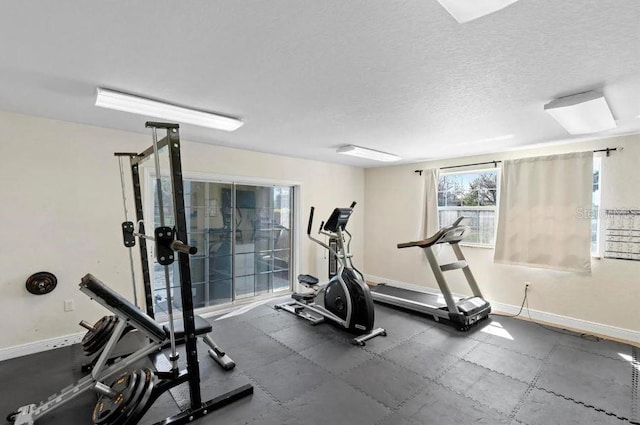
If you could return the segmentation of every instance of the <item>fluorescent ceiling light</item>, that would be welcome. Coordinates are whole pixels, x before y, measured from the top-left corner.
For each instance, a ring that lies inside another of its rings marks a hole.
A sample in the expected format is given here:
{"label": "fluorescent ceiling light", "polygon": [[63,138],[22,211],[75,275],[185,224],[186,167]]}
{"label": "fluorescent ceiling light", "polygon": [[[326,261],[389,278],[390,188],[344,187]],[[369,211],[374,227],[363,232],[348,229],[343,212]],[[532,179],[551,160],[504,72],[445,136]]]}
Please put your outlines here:
{"label": "fluorescent ceiling light", "polygon": [[544,110],[549,114],[572,135],[585,134],[594,133],[615,128],[616,124],[605,98],[601,93],[591,91],[557,99],[545,105]]}
{"label": "fluorescent ceiling light", "polygon": [[518,0],[438,0],[443,7],[460,23],[465,23],[500,10],[516,2]]}
{"label": "fluorescent ceiling light", "polygon": [[337,153],[359,157],[369,159],[386,162],[391,162],[396,161],[401,159],[399,156],[392,154],[370,149],[356,146],[352,145],[348,145],[338,149]]}
{"label": "fluorescent ceiling light", "polygon": [[97,88],[97,93],[95,105],[100,107],[122,111],[177,122],[212,128],[227,131],[234,131],[243,125],[242,121],[235,118],[187,108],[169,104],[102,88]]}

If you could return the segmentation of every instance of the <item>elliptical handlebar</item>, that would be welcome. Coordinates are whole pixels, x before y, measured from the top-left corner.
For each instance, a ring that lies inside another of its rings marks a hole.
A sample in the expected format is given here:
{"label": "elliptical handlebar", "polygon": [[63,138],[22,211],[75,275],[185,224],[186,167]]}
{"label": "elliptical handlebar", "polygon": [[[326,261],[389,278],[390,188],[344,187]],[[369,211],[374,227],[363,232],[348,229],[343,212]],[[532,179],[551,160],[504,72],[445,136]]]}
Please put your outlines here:
{"label": "elliptical handlebar", "polygon": [[313,222],[314,212],[315,208],[312,206],[310,209],[309,221],[308,222],[307,235],[310,235]]}

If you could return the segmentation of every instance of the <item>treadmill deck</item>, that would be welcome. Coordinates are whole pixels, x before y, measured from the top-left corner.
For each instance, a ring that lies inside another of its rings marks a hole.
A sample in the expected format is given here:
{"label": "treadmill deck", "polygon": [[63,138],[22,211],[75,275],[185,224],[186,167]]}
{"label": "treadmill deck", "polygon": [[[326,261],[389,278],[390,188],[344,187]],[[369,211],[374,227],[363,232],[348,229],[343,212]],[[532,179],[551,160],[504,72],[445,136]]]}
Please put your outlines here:
{"label": "treadmill deck", "polygon": [[447,306],[441,294],[419,292],[402,288],[381,284],[370,288],[373,299],[380,302],[403,306],[408,308],[412,308],[406,305],[393,302],[393,300],[387,297],[393,297],[411,302],[411,304],[421,304],[432,309],[439,309]]}

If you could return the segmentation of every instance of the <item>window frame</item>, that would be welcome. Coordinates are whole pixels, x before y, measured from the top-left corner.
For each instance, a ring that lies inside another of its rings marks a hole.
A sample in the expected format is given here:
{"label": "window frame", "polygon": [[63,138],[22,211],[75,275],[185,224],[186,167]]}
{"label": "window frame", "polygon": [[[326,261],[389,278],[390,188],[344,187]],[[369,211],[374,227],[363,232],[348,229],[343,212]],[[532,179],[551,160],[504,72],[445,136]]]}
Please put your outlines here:
{"label": "window frame", "polygon": [[[440,177],[454,175],[488,172],[489,171],[496,171],[496,203],[492,206],[442,206],[437,205],[438,216],[440,215],[440,211],[444,210],[448,211],[465,210],[473,209],[479,211],[489,211],[493,210],[495,215],[495,223],[493,231],[493,244],[488,244],[469,242],[464,240],[460,242],[460,246],[490,249],[495,249],[495,241],[497,232],[498,214],[498,210],[500,199],[500,187],[501,167],[497,164],[496,166],[487,168],[467,169],[463,171],[451,171],[439,172],[438,177],[438,185]],[[442,225],[438,220],[440,227]],[[438,204],[438,199],[436,201]]]}

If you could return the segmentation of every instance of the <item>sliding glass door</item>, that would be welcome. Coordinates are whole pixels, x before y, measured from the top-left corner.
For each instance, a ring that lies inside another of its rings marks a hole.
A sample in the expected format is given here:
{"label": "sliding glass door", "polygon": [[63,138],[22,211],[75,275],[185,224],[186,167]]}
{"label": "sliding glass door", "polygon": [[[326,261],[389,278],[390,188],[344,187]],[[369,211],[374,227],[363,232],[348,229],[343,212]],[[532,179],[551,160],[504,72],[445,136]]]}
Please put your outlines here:
{"label": "sliding glass door", "polygon": [[[198,253],[190,258],[195,307],[205,307],[230,303],[236,300],[249,298],[282,290],[289,290],[292,286],[292,235],[294,188],[289,186],[238,184],[231,182],[211,182],[185,179],[184,183],[189,243],[198,247]],[[155,309],[166,310],[164,274],[160,266],[154,263],[155,299]],[[154,226],[158,225],[159,209],[156,201]],[[171,220],[172,214],[167,209],[165,201],[165,216]],[[172,294],[179,297],[179,291],[175,287]],[[178,298],[174,303],[178,308],[181,304]],[[172,280],[177,270],[177,266],[172,273]]]}

